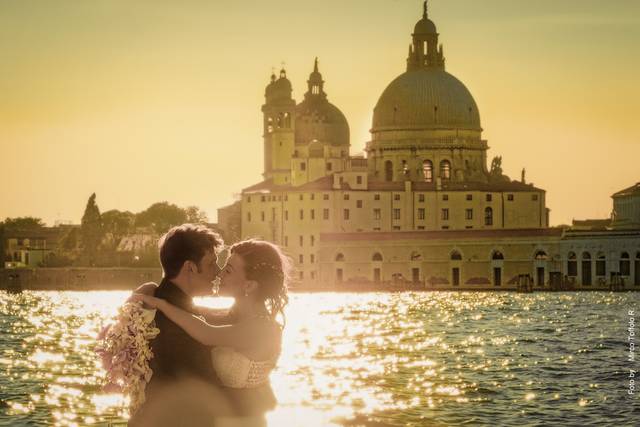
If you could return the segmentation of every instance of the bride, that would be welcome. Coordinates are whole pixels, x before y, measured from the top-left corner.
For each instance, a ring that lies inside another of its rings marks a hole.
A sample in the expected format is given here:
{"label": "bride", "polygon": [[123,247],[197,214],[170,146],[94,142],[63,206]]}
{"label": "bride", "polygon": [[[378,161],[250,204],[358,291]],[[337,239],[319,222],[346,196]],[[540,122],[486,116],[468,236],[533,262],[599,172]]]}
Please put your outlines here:
{"label": "bride", "polygon": [[159,310],[193,338],[211,349],[211,362],[216,375],[224,386],[239,390],[254,389],[268,382],[270,373],[274,368],[280,354],[284,317],[283,310],[288,301],[286,283],[288,267],[288,260],[276,245],[260,240],[247,240],[231,245],[229,258],[220,275],[219,295],[235,298],[235,302],[228,312],[217,316],[205,315],[209,322],[162,299],[154,297],[147,292],[136,293],[131,297],[131,301],[142,301],[146,306]]}

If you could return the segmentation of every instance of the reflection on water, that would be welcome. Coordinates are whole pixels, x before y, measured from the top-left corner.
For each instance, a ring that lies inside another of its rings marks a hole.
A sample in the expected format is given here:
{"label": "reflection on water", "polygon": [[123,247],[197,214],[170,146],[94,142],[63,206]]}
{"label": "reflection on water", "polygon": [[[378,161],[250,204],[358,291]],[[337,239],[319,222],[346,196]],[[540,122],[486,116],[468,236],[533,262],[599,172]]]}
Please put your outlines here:
{"label": "reflection on water", "polygon": [[[268,417],[270,426],[391,425],[523,425],[522,415],[529,424],[616,425],[632,425],[631,414],[639,409],[638,400],[627,396],[628,372],[633,367],[627,360],[627,310],[637,303],[637,293],[464,293],[432,292],[428,293],[292,294],[283,346],[284,352],[272,379],[280,404]],[[100,327],[129,295],[125,292],[26,292],[16,295],[0,294],[0,426],[39,425],[67,426],[125,424],[125,402],[119,394],[105,394],[101,389],[102,373],[92,347]],[[209,300],[202,303],[220,305],[220,301]]]}

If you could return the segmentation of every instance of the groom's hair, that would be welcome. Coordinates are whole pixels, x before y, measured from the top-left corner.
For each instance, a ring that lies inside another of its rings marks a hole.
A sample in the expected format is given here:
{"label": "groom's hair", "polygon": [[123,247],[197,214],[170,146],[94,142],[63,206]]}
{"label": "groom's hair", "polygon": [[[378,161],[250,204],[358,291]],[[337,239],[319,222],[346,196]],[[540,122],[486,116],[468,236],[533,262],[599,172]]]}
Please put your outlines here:
{"label": "groom's hair", "polygon": [[168,279],[173,279],[178,275],[182,267],[186,261],[192,261],[200,268],[199,264],[206,252],[215,250],[215,248],[223,244],[222,238],[212,230],[204,226],[189,224],[184,224],[172,228],[166,234],[162,236],[159,242],[160,260],[164,272],[164,276]]}

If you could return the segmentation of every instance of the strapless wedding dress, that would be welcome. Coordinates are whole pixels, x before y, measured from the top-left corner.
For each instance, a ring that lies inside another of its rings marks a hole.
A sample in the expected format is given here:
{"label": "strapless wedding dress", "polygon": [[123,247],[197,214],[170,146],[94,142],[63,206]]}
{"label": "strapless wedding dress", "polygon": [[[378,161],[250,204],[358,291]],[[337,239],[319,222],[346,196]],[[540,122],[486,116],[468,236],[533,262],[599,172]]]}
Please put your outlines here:
{"label": "strapless wedding dress", "polygon": [[276,365],[277,357],[268,360],[258,361],[253,360],[241,353],[229,347],[214,347],[211,352],[211,358],[214,369],[218,377],[224,386],[232,388],[254,388],[269,382],[269,375]]}

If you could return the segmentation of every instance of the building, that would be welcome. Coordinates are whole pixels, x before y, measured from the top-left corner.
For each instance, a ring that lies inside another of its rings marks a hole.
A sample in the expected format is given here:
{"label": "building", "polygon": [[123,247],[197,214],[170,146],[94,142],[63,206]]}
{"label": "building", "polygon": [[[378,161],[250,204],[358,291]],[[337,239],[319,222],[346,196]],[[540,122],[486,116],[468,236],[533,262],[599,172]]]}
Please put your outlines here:
{"label": "building", "polygon": [[31,268],[47,266],[49,260],[57,251],[59,242],[63,234],[63,229],[60,227],[41,227],[41,228],[30,230],[7,230],[4,242],[4,268],[10,269],[17,268]]}
{"label": "building", "polygon": [[[607,274],[619,270],[613,264],[623,253],[614,249],[623,243],[629,259],[640,259],[639,232],[633,228],[638,196],[632,191],[616,196],[616,221],[628,225],[627,230],[612,236],[611,230],[582,232],[549,228],[549,211],[545,202],[545,191],[525,182],[524,171],[520,180],[513,180],[502,173],[500,157],[495,157],[487,168],[488,142],[483,139],[479,108],[464,84],[445,70],[445,58],[435,23],[429,19],[425,1],[423,15],[415,25],[404,71],[385,88],[374,108],[370,140],[366,144],[365,155],[351,155],[349,124],[340,110],[329,101],[317,60],[307,82],[308,88],[300,104],[292,98],[292,87],[284,69],[272,77],[266,88],[263,115],[264,180],[242,191],[239,210],[241,238],[260,237],[283,246],[296,264],[298,283],[317,286],[348,282],[388,283],[408,281],[428,286],[489,287],[513,287],[521,274],[530,274],[540,286],[560,279],[590,287],[597,275],[597,254],[605,252]],[[583,267],[574,271],[572,255]],[[628,277],[640,269],[630,266]],[[587,266],[585,253],[592,257]]]}

